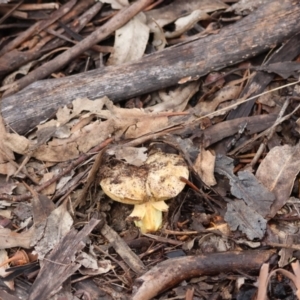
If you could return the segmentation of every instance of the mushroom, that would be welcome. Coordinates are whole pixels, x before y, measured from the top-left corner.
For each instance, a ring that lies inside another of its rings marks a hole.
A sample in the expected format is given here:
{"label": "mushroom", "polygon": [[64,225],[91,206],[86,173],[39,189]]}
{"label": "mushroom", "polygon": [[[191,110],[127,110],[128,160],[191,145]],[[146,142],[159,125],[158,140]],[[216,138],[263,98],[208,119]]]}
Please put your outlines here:
{"label": "mushroom", "polygon": [[139,167],[134,166],[122,161],[116,161],[112,166],[105,165],[100,172],[101,179],[100,184],[104,192],[113,200],[127,204],[131,204],[135,205],[133,210],[129,217],[133,220],[143,233],[156,231],[162,226],[162,212],[168,211],[168,206],[164,201],[177,196],[183,190],[185,183],[179,179],[181,177],[188,178],[189,174],[188,168],[183,158],[178,155],[165,153],[159,151],[151,153],[143,165]]}

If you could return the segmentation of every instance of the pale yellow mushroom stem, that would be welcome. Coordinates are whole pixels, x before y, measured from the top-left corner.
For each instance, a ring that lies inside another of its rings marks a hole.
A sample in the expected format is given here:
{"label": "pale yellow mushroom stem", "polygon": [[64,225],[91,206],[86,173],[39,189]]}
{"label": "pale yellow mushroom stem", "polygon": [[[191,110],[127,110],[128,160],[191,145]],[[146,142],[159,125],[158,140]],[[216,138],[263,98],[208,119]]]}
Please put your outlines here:
{"label": "pale yellow mushroom stem", "polygon": [[160,201],[156,202],[151,201],[144,204],[136,205],[135,205],[133,210],[129,217],[133,219],[136,226],[139,227],[142,233],[153,232],[157,231],[161,226],[162,222],[162,214],[163,210],[164,212],[168,211],[168,206],[164,201]]}

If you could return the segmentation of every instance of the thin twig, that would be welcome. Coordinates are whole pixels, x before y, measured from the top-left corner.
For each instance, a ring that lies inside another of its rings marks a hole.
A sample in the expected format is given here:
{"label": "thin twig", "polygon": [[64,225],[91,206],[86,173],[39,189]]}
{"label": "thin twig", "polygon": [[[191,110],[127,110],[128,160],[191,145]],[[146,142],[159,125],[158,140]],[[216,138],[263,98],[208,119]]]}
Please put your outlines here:
{"label": "thin twig", "polygon": [[124,25],[137,14],[146,6],[152,3],[154,0],[140,0],[127,7],[121,10],[112,18],[99,28],[92,33],[86,38],[78,43],[68,50],[58,56],[54,59],[44,64],[19,80],[14,83],[11,88],[6,91],[3,96],[7,96],[12,94],[16,92],[39,79],[43,79],[61,68],[94,45],[110,35],[116,30]]}
{"label": "thin twig", "polygon": [[[70,172],[77,166],[83,162],[88,158],[105,147],[114,140],[112,139],[114,138],[109,138],[101,143],[97,146],[92,149],[87,153],[84,153],[77,159],[70,164],[69,167],[56,176],[55,176],[38,187],[34,190],[38,193]],[[30,193],[26,193],[18,196],[14,196],[6,194],[2,194],[0,195],[0,199],[18,202],[30,199],[31,198],[31,194]]]}
{"label": "thin twig", "polygon": [[[272,127],[262,143],[260,144],[259,148],[256,153],[250,164],[250,165],[252,169],[259,160],[264,151],[265,151],[267,143],[271,138],[274,135],[276,128],[277,127],[273,126]],[[275,122],[275,123],[280,120],[283,116],[290,102],[290,100],[291,99],[287,98],[282,107],[279,113]]]}

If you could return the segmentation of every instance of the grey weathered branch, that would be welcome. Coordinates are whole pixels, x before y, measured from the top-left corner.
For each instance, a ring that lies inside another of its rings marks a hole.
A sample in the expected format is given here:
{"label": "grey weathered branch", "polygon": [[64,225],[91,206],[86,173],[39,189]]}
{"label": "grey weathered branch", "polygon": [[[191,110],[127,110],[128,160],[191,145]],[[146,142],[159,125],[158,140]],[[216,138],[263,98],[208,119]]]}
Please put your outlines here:
{"label": "grey weathered branch", "polygon": [[93,99],[106,95],[116,102],[177,84],[180,79],[190,76],[194,78],[236,63],[263,52],[285,41],[300,30],[300,2],[292,0],[274,0],[259,8],[254,12],[240,21],[224,28],[214,35],[207,36],[201,39],[146,56],[139,61],[123,65],[109,67],[59,79],[50,79],[36,82],[16,94],[2,100],[2,114],[7,125],[22,134],[42,121],[54,114],[58,107],[69,103],[77,97],[86,97]]}

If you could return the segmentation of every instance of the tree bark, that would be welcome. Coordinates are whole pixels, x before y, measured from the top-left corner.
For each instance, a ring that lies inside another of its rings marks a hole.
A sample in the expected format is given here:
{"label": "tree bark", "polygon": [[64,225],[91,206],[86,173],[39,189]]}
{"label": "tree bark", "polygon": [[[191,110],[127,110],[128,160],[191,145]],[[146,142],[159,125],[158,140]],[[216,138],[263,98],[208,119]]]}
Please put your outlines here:
{"label": "tree bark", "polygon": [[86,97],[93,99],[106,95],[116,102],[177,84],[179,80],[187,77],[198,78],[214,70],[218,70],[268,50],[285,41],[300,31],[300,2],[293,0],[274,0],[259,8],[254,12],[240,21],[224,28],[217,33],[192,42],[169,48],[147,56],[137,62],[116,66],[112,66],[60,79],[50,79],[36,82],[16,94],[2,100],[2,114],[7,126],[20,133],[24,133],[54,114],[58,107],[71,103],[75,98]]}

